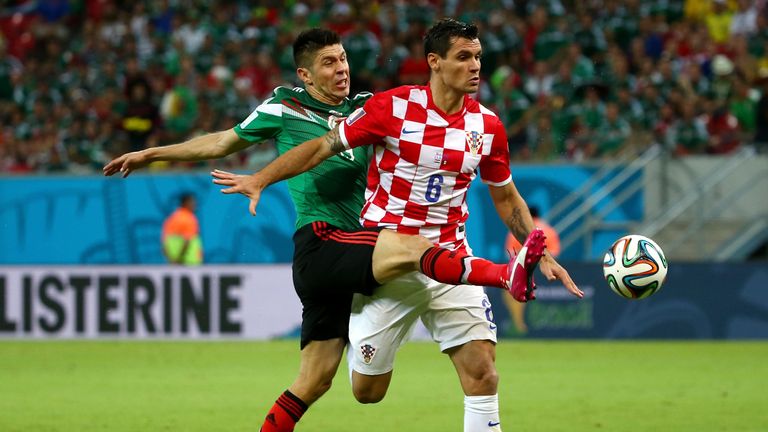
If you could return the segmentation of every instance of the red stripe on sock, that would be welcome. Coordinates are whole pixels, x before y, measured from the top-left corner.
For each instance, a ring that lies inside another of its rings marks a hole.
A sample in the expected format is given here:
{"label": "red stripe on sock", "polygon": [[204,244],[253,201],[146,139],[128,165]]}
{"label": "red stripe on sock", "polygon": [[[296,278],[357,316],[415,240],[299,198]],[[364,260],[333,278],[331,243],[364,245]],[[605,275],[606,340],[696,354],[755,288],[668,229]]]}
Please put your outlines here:
{"label": "red stripe on sock", "polygon": [[275,402],[282,408],[290,415],[296,420],[301,417],[302,412],[294,405],[291,405],[291,401],[285,398],[281,397]]}

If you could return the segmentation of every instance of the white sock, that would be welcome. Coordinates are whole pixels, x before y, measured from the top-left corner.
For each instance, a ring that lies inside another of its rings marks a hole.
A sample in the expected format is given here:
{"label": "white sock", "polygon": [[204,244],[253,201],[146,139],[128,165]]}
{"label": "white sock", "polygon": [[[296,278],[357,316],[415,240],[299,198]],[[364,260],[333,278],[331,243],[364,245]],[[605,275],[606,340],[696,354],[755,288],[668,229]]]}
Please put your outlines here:
{"label": "white sock", "polygon": [[498,394],[490,396],[465,396],[464,401],[464,432],[501,432],[498,403]]}

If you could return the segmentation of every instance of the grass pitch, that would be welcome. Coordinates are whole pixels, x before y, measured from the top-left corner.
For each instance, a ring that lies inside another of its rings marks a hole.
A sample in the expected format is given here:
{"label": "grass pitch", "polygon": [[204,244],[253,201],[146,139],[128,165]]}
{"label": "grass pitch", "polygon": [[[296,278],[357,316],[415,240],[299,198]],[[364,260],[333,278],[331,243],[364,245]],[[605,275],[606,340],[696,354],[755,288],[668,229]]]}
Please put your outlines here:
{"label": "grass pitch", "polygon": [[[298,342],[107,342],[73,341],[38,342],[0,341],[0,431],[256,431],[275,398],[292,382],[298,367]],[[505,341],[498,345],[497,365],[501,376],[500,390],[501,420],[505,431],[768,431],[768,345],[764,342],[595,342]],[[389,394],[380,405],[360,405],[353,400],[344,363],[330,392],[307,412],[296,431],[351,432],[462,431],[463,396],[450,361],[431,343],[410,343],[399,353]]]}

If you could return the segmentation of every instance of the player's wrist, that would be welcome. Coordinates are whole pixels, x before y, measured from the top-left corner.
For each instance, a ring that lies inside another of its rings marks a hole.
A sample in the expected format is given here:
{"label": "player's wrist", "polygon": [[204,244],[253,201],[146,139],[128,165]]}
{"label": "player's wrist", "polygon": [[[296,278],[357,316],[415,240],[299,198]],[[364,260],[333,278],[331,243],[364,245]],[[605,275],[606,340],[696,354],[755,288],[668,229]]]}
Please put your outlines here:
{"label": "player's wrist", "polygon": [[138,153],[142,158],[145,163],[154,162],[157,160],[158,156],[157,149],[159,149],[155,147],[151,147],[140,151]]}
{"label": "player's wrist", "polygon": [[261,173],[262,172],[258,172],[251,175],[251,185],[260,190],[262,190],[266,188],[270,183]]}

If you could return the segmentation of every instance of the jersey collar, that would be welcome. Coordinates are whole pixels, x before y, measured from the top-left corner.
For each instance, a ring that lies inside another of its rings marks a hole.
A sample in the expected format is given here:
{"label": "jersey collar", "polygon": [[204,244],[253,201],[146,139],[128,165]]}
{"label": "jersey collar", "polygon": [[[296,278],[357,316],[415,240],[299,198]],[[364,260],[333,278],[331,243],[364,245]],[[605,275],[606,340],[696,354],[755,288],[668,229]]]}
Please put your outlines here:
{"label": "jersey collar", "polygon": [[428,83],[426,86],[427,98],[427,108],[435,111],[442,117],[446,119],[451,118],[460,117],[464,116],[467,111],[468,104],[469,100],[469,95],[465,94],[463,99],[462,108],[454,114],[447,114],[435,104],[432,95],[431,87]]}

